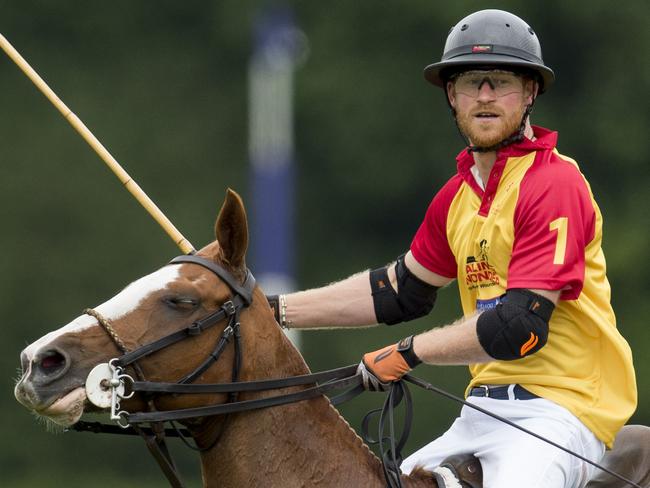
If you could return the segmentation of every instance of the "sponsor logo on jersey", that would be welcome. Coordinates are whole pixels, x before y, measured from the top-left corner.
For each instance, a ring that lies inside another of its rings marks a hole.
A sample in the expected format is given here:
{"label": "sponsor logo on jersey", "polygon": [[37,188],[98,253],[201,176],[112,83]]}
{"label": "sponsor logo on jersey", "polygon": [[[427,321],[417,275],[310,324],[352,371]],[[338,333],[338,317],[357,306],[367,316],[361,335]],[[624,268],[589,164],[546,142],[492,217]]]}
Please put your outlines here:
{"label": "sponsor logo on jersey", "polygon": [[476,256],[468,256],[466,260],[465,273],[465,283],[468,289],[483,288],[499,285],[500,279],[494,267],[490,265],[488,257],[489,247],[486,239],[482,239],[479,243],[479,251]]}

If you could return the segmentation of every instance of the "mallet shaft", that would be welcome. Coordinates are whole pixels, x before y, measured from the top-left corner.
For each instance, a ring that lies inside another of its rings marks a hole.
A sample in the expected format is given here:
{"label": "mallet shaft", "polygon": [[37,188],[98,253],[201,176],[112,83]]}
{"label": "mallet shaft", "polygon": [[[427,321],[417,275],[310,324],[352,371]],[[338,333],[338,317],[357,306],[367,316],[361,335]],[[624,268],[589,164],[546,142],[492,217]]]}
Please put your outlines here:
{"label": "mallet shaft", "polygon": [[183,253],[188,254],[194,252],[193,246],[179,231],[120,165],[109,152],[85,125],[59,98],[2,34],[0,34],[0,45],[5,52],[47,98],[108,166],[119,179],[127,189],[158,223],[177,245]]}

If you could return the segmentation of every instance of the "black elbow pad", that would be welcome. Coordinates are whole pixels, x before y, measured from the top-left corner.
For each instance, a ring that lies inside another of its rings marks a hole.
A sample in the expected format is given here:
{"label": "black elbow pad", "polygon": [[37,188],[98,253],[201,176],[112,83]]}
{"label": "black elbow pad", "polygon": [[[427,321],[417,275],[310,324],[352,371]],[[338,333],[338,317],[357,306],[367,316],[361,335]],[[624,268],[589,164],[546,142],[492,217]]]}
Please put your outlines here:
{"label": "black elbow pad", "polygon": [[396,272],[398,287],[398,293],[392,286],[388,277],[387,267],[383,267],[370,272],[370,280],[376,317],[378,322],[392,325],[402,322],[412,320],[428,314],[432,309],[436,300],[438,287],[429,284],[421,280],[411,273],[404,263],[404,254],[398,258],[396,265]]}
{"label": "black elbow pad", "polygon": [[540,350],[547,343],[549,328],[549,321],[555,306],[550,300],[528,290],[517,289],[508,291],[502,298],[500,303],[494,308],[483,312],[479,317],[477,323],[477,333],[479,341],[484,350],[493,358],[499,360],[515,360],[532,354]]}

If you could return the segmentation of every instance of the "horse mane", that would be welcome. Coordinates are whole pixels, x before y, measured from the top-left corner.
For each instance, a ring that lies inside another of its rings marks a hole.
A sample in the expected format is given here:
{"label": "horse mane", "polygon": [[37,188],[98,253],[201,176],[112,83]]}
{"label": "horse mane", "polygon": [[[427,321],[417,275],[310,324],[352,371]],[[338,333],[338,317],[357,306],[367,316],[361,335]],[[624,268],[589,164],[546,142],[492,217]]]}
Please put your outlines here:
{"label": "horse mane", "polygon": [[379,458],[366,443],[362,438],[343,416],[337,408],[333,404],[329,403],[330,408],[337,417],[349,430],[354,436],[358,442],[368,453],[371,456],[379,462],[382,462]]}

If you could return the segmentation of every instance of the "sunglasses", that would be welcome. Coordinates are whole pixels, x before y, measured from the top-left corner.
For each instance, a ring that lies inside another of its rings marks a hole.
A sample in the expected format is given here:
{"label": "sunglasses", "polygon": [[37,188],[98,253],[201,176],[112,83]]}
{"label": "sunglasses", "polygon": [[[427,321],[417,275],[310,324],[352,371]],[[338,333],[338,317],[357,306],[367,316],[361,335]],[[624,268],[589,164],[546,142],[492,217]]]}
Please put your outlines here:
{"label": "sunglasses", "polygon": [[473,70],[463,72],[453,75],[450,79],[454,84],[456,92],[473,98],[477,98],[484,83],[486,83],[494,92],[497,97],[501,97],[522,91],[522,75],[508,71],[496,70]]}

